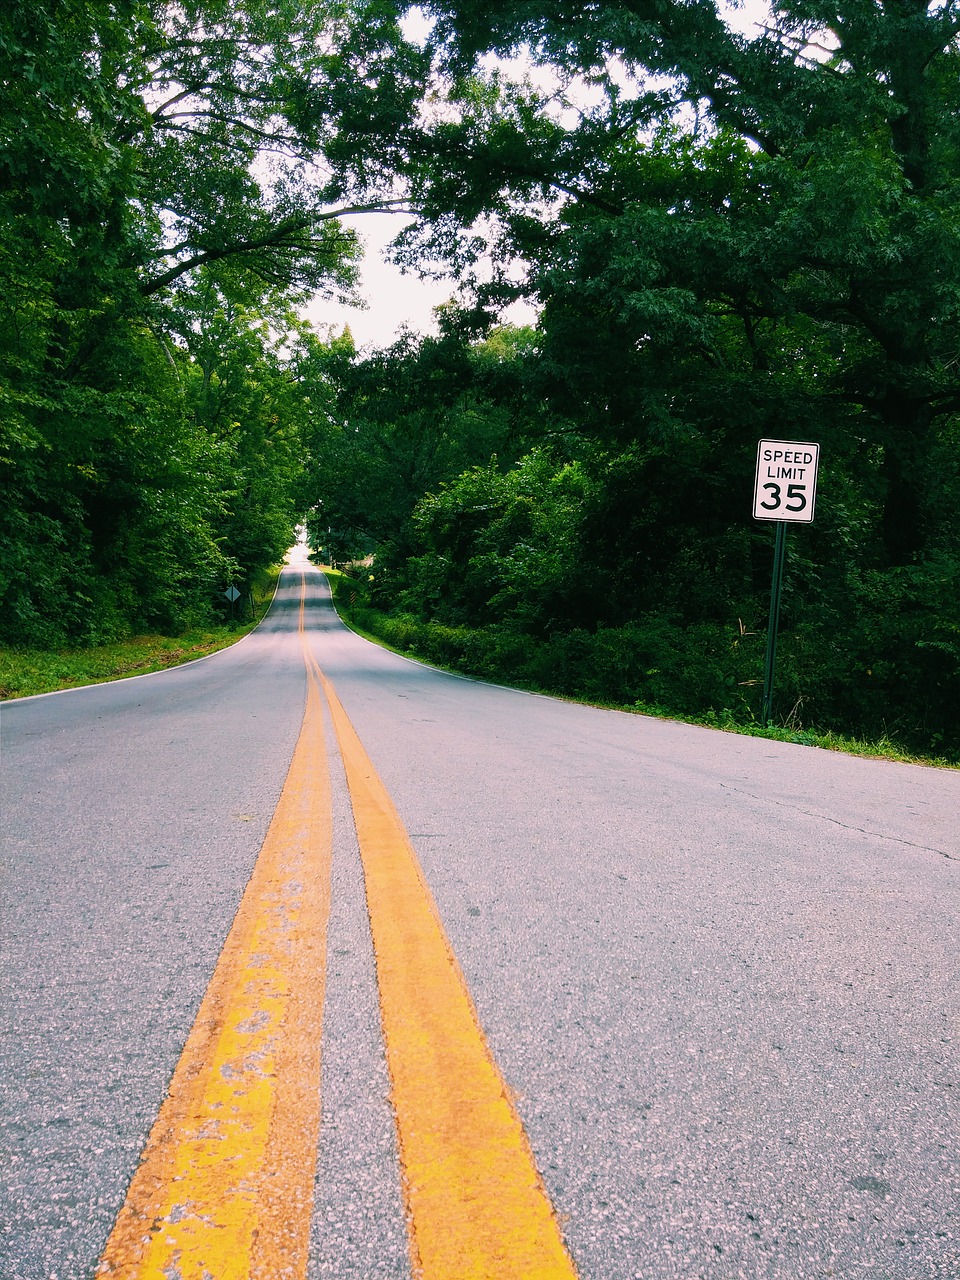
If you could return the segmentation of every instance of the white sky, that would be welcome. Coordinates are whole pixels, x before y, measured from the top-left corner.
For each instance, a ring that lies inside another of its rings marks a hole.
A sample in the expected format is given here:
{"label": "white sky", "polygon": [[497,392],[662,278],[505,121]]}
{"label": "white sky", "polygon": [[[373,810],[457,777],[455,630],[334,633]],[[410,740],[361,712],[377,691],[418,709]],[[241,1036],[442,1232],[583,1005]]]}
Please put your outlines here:
{"label": "white sky", "polygon": [[[315,300],[305,313],[315,327],[333,325],[337,334],[348,325],[358,347],[387,346],[397,337],[404,326],[418,333],[437,333],[433,309],[449,301],[457,292],[457,280],[451,277],[442,281],[420,279],[414,271],[405,273],[384,258],[384,249],[405,225],[403,214],[361,214],[342,218],[343,224],[357,230],[365,244],[366,252],[361,268],[360,293],[368,303],[367,309],[362,310],[322,299]],[[536,319],[536,309],[521,302],[509,307],[502,318],[514,324],[534,324]]]}
{"label": "white sky", "polygon": [[368,301],[368,309],[361,310],[318,298],[308,309],[306,315],[315,326],[333,325],[338,333],[348,324],[358,346],[387,346],[405,325],[416,332],[436,332],[432,309],[446,302],[456,290],[456,280],[440,282],[421,279],[414,273],[402,274],[398,268],[384,259],[383,250],[404,226],[404,214],[364,214],[345,217],[340,221],[358,232],[366,247],[361,273],[360,293]]}

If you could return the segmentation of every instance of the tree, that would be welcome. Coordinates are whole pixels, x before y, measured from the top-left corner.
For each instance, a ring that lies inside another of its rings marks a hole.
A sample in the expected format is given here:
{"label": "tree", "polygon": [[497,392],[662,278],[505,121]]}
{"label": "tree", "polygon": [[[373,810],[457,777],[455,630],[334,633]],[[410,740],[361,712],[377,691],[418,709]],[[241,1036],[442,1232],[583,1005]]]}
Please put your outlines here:
{"label": "tree", "polygon": [[[50,8],[12,0],[0,16],[0,563],[1,635],[16,642],[95,638],[186,616],[241,562],[246,575],[292,527],[293,418],[280,352],[267,338],[257,348],[252,332],[316,291],[350,294],[359,248],[338,213],[402,205],[381,161],[354,128],[365,111],[371,122],[410,113],[421,89],[422,54],[402,39],[392,8],[378,3],[265,4],[258,0],[200,0],[176,6],[136,1],[65,0]],[[203,349],[204,285],[214,274],[222,308],[246,315],[246,335],[265,397],[248,388],[242,438],[224,439],[196,392],[197,383],[222,390],[234,374],[243,323],[219,354],[231,371],[210,378],[212,333]],[[134,558],[148,556],[172,586],[162,609],[144,585],[153,572]],[[272,430],[254,404],[282,403],[285,428]]]}
{"label": "tree", "polygon": [[390,347],[360,359],[343,341],[319,356],[328,397],[312,421],[309,506],[323,503],[316,520],[318,543],[325,543],[324,530],[333,527],[353,550],[364,552],[389,543],[391,562],[402,560],[412,547],[410,519],[420,498],[472,465],[488,462],[495,453],[506,465],[545,429],[541,403],[534,403],[527,381],[529,366],[535,360],[533,332],[500,327],[484,339],[472,339],[469,318],[452,309],[444,314],[439,337],[404,335]]}
{"label": "tree", "polygon": [[[929,8],[923,1],[788,3],[752,38],[730,29],[711,0],[684,5],[663,0],[599,0],[575,7],[564,0],[491,6],[437,0],[438,38],[448,69],[462,78],[460,118],[445,129],[448,155],[471,148],[464,175],[484,171],[480,206],[499,214],[517,246],[533,263],[533,287],[547,306],[547,326],[563,327],[574,292],[607,297],[604,316],[639,343],[683,333],[709,370],[725,341],[717,331],[736,321],[761,385],[771,366],[800,350],[824,410],[876,453],[886,562],[907,563],[944,535],[934,460],[941,426],[960,406],[954,356],[957,345],[958,226],[955,214],[960,113],[957,38],[960,14],[954,3]],[[524,47],[558,71],[559,85],[589,82],[603,98],[574,123],[552,111],[547,95],[526,93],[527,128],[514,93],[503,103],[476,90],[480,52],[510,53]],[[536,185],[556,210],[550,227],[531,227],[523,207]],[[440,174],[433,191],[450,198],[450,180]],[[583,305],[578,318],[592,328],[597,309]],[[465,220],[476,217],[478,202],[465,202]]]}
{"label": "tree", "polygon": [[216,526],[232,583],[248,590],[256,572],[278,561],[290,543],[292,529],[302,511],[300,495],[305,429],[310,410],[296,373],[298,351],[311,334],[280,296],[251,309],[236,301],[222,285],[220,264],[197,269],[194,287],[180,297],[180,323],[176,336],[188,358],[184,361],[184,401],[189,418],[214,446],[210,481],[221,505]]}
{"label": "tree", "polygon": [[[663,0],[525,1],[494,6],[436,0],[433,50],[446,81],[444,103],[406,143],[412,188],[425,217],[402,242],[405,256],[446,259],[468,272],[486,243],[498,255],[493,280],[473,279],[479,313],[525,289],[543,308],[526,385],[567,429],[562,459],[575,459],[586,486],[573,542],[582,574],[592,585],[589,627],[659,627],[662,636],[711,635],[718,654],[759,624],[769,577],[769,531],[751,524],[748,500],[756,441],[771,434],[822,441],[824,462],[818,520],[794,545],[784,606],[786,690],[826,723],[878,732],[894,718],[914,744],[941,735],[955,713],[960,550],[956,531],[958,384],[956,165],[958,105],[956,5],[787,5],[751,36],[737,34],[712,3]],[[530,536],[513,504],[509,521],[469,504],[482,475],[497,494],[499,469],[447,481],[416,510],[410,599],[432,600],[437,616],[493,606],[476,573],[485,537],[497,545],[484,569],[498,583],[498,565],[524,563]],[[539,81],[513,81],[482,59],[526,50],[538,63]],[[889,618],[883,599],[904,601],[910,626]],[[739,688],[743,675],[728,669],[714,689]],[[538,631],[534,608],[522,626]]]}
{"label": "tree", "polygon": [[480,627],[505,621],[522,633],[543,636],[558,627],[577,625],[590,610],[589,590],[575,589],[585,515],[593,487],[581,464],[558,462],[545,450],[533,450],[505,472],[494,462],[467,470],[420,500],[413,515],[415,551],[408,564],[408,583],[400,602],[423,616],[448,623]]}

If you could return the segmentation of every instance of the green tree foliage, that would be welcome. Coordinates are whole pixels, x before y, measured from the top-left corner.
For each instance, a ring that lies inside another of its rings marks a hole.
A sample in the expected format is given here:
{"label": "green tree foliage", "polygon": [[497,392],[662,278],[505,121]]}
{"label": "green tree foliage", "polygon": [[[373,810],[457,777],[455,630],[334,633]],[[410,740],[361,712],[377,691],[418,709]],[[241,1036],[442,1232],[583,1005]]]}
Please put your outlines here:
{"label": "green tree foliage", "polygon": [[534,331],[500,326],[484,339],[471,340],[469,318],[451,308],[442,317],[441,334],[436,337],[403,336],[391,347],[357,360],[352,346],[342,342],[320,353],[312,375],[323,379],[329,397],[324,412],[313,419],[310,507],[317,507],[309,522],[316,545],[331,546],[337,559],[380,547],[381,561],[402,564],[414,545],[411,518],[419,499],[472,465],[486,463],[494,453],[509,464],[530,440],[542,438],[551,421],[531,384],[530,369],[539,362]]}
{"label": "green tree foliage", "polygon": [[[956,411],[958,235],[956,158],[960,133],[960,63],[955,6],[790,3],[778,9],[763,31],[744,37],[729,28],[711,0],[690,4],[605,0],[581,6],[547,2],[486,5],[435,3],[450,64],[466,76],[480,51],[530,48],[535,56],[603,92],[598,104],[573,125],[554,119],[541,101],[537,129],[525,130],[514,106],[478,108],[468,94],[456,129],[462,142],[474,136],[487,159],[501,210],[511,198],[528,199],[533,174],[563,202],[548,234],[521,226],[518,247],[534,261],[534,286],[547,306],[547,329],[566,331],[558,362],[565,366],[577,346],[594,369],[595,402],[610,403],[598,385],[611,360],[648,388],[650,364],[678,346],[710,376],[730,357],[731,324],[743,349],[733,380],[747,367],[754,400],[799,352],[808,375],[804,409],[832,418],[876,450],[882,553],[890,564],[909,563],[943,533],[940,478],[931,463],[942,426]],[[610,405],[611,426],[625,413],[635,434],[653,406]],[[659,417],[678,418],[674,380],[659,399]],[[496,152],[509,133],[515,160],[498,166]]]}
{"label": "green tree foliage", "polygon": [[209,609],[229,579],[242,583],[289,540],[293,522],[299,409],[296,379],[283,367],[288,308],[318,291],[350,296],[359,246],[336,218],[346,209],[395,207],[395,193],[367,161],[362,136],[354,134],[358,113],[371,110],[370,124],[411,111],[420,89],[421,54],[401,39],[395,17],[384,5],[333,1],[308,6],[245,0],[178,4],[60,0],[54,5],[11,0],[0,15],[0,635],[11,643],[102,639],[136,627],[174,627]]}
{"label": "green tree foliage", "polygon": [[[817,523],[792,534],[784,610],[782,699],[832,727],[876,732],[892,719],[915,744],[946,742],[960,721],[960,549],[958,545],[960,12],[955,0],[792,0],[742,35],[713,0],[430,0],[435,28],[424,46],[402,36],[402,5],[384,0],[244,0],[8,2],[0,26],[0,639],[39,643],[110,638],[134,627],[175,627],[209,610],[229,580],[242,586],[285,545],[297,513],[309,509],[313,537],[340,558],[377,549],[374,594],[418,625],[432,619],[455,648],[467,631],[495,630],[492,650],[563,675],[568,692],[588,666],[594,694],[749,711],[757,695],[751,674],[769,579],[771,531],[748,517],[755,446],[760,436],[820,440],[823,464]],[[472,307],[445,311],[436,338],[404,337],[388,350],[359,357],[349,336],[320,338],[295,318],[298,306],[317,292],[350,297],[360,248],[338,215],[378,207],[416,214],[396,247],[401,260],[455,269],[473,291]],[[541,305],[538,329],[492,328],[498,306],[524,293]],[[489,53],[532,58],[534,75],[491,66]]]}
{"label": "green tree foliage", "polygon": [[538,450],[527,455],[504,474],[494,462],[468,470],[418,503],[414,517],[419,553],[408,561],[409,586],[400,598],[400,606],[450,624],[476,627],[504,621],[529,635],[548,635],[553,629],[592,620],[591,602],[573,584],[577,582],[583,518],[593,486],[580,463],[557,464],[546,452]]}
{"label": "green tree foliage", "polygon": [[299,498],[303,463],[303,440],[311,409],[296,376],[295,358],[303,343],[311,338],[310,330],[281,303],[271,309],[263,303],[251,310],[223,290],[216,268],[200,268],[195,286],[183,300],[178,341],[185,353],[184,400],[189,415],[213,446],[213,461],[207,484],[220,503],[218,527],[224,553],[230,557],[232,581],[246,594],[258,569],[276,561],[290,543],[292,528],[302,508]]}
{"label": "green tree foliage", "polygon": [[[482,303],[512,296],[510,261],[526,261],[528,290],[543,306],[536,383],[554,418],[575,423],[575,439],[556,465],[576,460],[590,483],[576,535],[578,563],[591,584],[591,627],[621,628],[646,618],[675,636],[707,625],[741,653],[745,634],[763,625],[772,531],[749,520],[749,498],[757,438],[819,439],[824,457],[818,520],[792,537],[785,611],[784,701],[837,726],[879,730],[893,722],[916,743],[954,733],[960,714],[956,423],[959,409],[957,168],[960,10],[918,2],[786,4],[750,34],[738,34],[712,1],[600,0],[581,6],[558,0],[481,5],[471,0],[436,0],[434,44],[449,95],[422,138],[414,184],[431,221],[410,236],[407,248],[469,265],[478,253],[478,219],[485,218],[502,270],[476,290]],[[486,538],[499,549],[490,561],[510,560],[497,503],[474,517],[469,539],[446,548],[425,512],[455,503],[456,483],[421,506],[411,570],[421,600],[446,617],[426,568],[456,600]],[[526,51],[539,65],[537,83],[510,82],[481,59]],[[710,698],[756,696],[732,668]]]}

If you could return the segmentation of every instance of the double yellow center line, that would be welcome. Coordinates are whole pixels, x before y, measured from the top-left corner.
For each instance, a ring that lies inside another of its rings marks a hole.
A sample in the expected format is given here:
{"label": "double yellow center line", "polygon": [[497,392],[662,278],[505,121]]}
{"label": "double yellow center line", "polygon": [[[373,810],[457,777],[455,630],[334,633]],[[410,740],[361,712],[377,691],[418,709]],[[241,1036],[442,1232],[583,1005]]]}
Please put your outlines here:
{"label": "double yellow center line", "polygon": [[136,1280],[298,1280],[306,1276],[314,1174],[320,1122],[320,1045],[332,839],[330,792],[321,692],[329,707],[351,796],[365,878],[410,1240],[412,1274],[425,1280],[563,1280],[576,1275],[516,1110],[486,1043],[465,983],[403,825],[358,736],[310,650],[305,627],[306,578],[301,580],[299,629],[308,679],[307,703],[299,740],[271,826],[187,1044],[96,1274]]}

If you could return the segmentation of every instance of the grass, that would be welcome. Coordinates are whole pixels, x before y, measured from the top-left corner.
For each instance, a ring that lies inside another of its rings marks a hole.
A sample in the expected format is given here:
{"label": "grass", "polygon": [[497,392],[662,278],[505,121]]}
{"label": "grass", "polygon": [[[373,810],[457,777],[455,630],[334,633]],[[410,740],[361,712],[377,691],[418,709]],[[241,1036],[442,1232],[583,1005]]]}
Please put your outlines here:
{"label": "grass", "polygon": [[[738,719],[733,712],[708,710],[698,715],[685,714],[659,704],[636,702],[629,705],[561,694],[549,688],[486,673],[482,678],[490,678],[528,691],[572,701],[687,723],[738,734],[815,747],[839,753],[942,768],[959,768],[958,762],[948,758],[911,753],[886,735],[874,740],[845,735],[834,731],[809,728],[790,722],[780,725],[761,726],[756,720]],[[338,611],[345,622],[358,634],[394,652],[417,658],[439,668],[462,674],[470,674],[467,667],[443,662],[434,655],[419,652],[414,642],[398,647],[375,629],[381,616],[386,623],[390,618],[364,604],[355,610],[349,606],[344,592],[336,593],[336,580],[345,575],[325,568],[334,590]]]}
{"label": "grass", "polygon": [[260,575],[253,588],[254,618],[248,622],[192,629],[178,636],[144,635],[101,646],[50,651],[16,648],[0,648],[0,699],[11,699],[109,681],[165,669],[196,659],[229,646],[253,629],[263,617],[273,597],[280,571],[279,566]]}
{"label": "grass", "polygon": [[885,735],[875,740],[847,736],[830,730],[821,730],[785,724],[763,726],[757,722],[738,721],[730,712],[718,714],[711,711],[697,717],[679,715],[659,706],[637,703],[630,709],[640,714],[672,719],[743,735],[820,748],[840,753],[943,768],[960,768],[960,764],[947,758],[921,755],[909,752]]}

